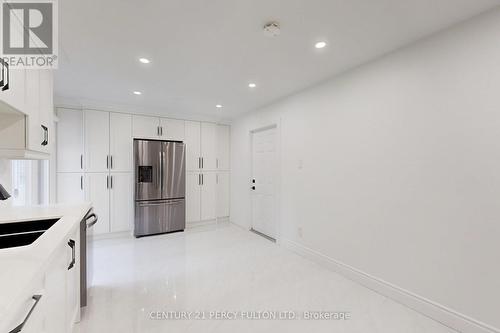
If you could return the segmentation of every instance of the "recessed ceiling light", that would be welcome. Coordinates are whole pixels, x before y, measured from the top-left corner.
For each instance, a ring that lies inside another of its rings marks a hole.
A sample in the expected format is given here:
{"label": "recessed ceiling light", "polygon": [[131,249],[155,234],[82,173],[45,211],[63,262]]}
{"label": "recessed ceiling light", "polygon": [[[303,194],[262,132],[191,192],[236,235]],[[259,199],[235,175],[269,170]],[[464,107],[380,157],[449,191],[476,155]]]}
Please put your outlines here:
{"label": "recessed ceiling light", "polygon": [[249,82],[248,87],[253,88],[255,88],[257,85],[254,83],[250,83]]}
{"label": "recessed ceiling light", "polygon": [[150,60],[146,58],[139,58],[139,61],[144,64],[146,64],[150,63]]}
{"label": "recessed ceiling light", "polygon": [[137,95],[141,95],[143,93],[139,91],[133,91],[133,94]]}
{"label": "recessed ceiling light", "polygon": [[214,107],[218,108],[222,108],[223,106],[220,104],[218,104]]}
{"label": "recessed ceiling light", "polygon": [[315,48],[320,49],[324,48],[327,44],[325,41],[320,41],[315,44]]}

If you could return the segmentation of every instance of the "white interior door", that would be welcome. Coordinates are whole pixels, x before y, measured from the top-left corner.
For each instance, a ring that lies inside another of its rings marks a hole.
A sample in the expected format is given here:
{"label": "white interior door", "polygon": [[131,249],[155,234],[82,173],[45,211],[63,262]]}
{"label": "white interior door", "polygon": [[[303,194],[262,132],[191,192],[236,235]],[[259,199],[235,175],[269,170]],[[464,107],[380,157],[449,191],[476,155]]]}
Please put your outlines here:
{"label": "white interior door", "polygon": [[132,149],[133,145],[132,141],[132,116],[130,115],[118,113],[110,113],[110,169],[114,172],[132,172]]}
{"label": "white interior door", "polygon": [[59,120],[57,124],[57,172],[83,172],[83,138],[84,134],[83,129],[83,115],[81,111],[68,109],[58,109],[57,112]]}
{"label": "white interior door", "polygon": [[86,110],[84,116],[85,146],[84,144],[85,156],[85,172],[106,172],[109,168],[109,112],[96,111],[92,110]]}
{"label": "white interior door", "polygon": [[110,228],[111,232],[119,232],[132,230],[133,212],[134,203],[133,200],[133,178],[132,173],[111,173],[110,177]]}
{"label": "white interior door", "polygon": [[208,220],[212,220],[216,218],[216,194],[217,190],[216,183],[216,172],[207,172],[202,174],[201,183],[201,220],[204,221]]}
{"label": "white interior door", "polygon": [[276,127],[264,130],[258,131],[252,133],[252,177],[250,185],[252,189],[251,193],[252,207],[252,228],[257,231],[272,238],[276,238],[275,202],[276,168]]}
{"label": "white interior door", "polygon": [[109,173],[87,173],[85,176],[85,193],[86,201],[91,202],[95,213],[98,217],[98,221],[93,228],[93,233],[97,234],[110,233],[109,206],[110,208],[109,200],[110,196],[108,187],[109,181]]}
{"label": "white interior door", "polygon": [[200,149],[201,127],[200,122],[189,121],[185,121],[185,134],[186,154],[186,170],[198,170],[200,166],[200,161],[199,159],[201,155]]}
{"label": "white interior door", "polygon": [[186,222],[195,222],[200,220],[201,202],[200,204],[201,196],[201,175],[198,173],[187,172],[186,175]]}

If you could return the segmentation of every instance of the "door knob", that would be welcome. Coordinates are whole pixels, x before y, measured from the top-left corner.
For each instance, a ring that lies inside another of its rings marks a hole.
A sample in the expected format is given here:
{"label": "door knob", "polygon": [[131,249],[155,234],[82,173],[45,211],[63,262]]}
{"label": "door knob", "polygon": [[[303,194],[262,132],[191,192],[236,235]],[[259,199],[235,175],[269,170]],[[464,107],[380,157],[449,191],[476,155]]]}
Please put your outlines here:
{"label": "door knob", "polygon": [[255,186],[252,186],[252,190],[255,190]]}

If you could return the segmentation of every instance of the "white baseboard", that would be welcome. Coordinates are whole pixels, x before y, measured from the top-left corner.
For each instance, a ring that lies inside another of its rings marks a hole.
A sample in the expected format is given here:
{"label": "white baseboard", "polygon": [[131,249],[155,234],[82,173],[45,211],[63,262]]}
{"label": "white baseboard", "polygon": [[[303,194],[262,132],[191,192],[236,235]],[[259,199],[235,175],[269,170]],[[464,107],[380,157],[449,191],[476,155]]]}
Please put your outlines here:
{"label": "white baseboard", "polygon": [[449,327],[464,333],[500,333],[500,329],[491,326],[437,303],[380,279],[366,273],[336,260],[314,250],[293,241],[286,239],[281,239],[280,245],[310,260],[320,264],[374,291],[390,298],[414,310],[439,322]]}

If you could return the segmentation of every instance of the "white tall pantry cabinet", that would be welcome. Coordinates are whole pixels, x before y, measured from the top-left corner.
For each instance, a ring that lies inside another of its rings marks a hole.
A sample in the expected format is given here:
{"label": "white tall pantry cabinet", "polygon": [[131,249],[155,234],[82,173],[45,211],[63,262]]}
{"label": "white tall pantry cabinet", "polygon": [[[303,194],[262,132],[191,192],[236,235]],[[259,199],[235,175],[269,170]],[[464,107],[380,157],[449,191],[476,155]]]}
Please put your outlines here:
{"label": "white tall pantry cabinet", "polygon": [[94,230],[96,235],[133,230],[134,185],[133,154],[133,138],[182,141],[186,144],[186,219],[188,223],[213,220],[229,217],[229,181],[230,177],[229,154],[230,126],[206,122],[188,121],[175,119],[92,110],[79,110],[60,108],[57,111],[59,121],[57,125],[57,186],[58,202],[67,203],[82,201],[91,201],[99,218]]}
{"label": "white tall pantry cabinet", "polygon": [[94,229],[94,234],[101,234],[131,230],[133,218],[132,175],[132,115],[91,110],[57,109],[58,114],[57,175],[58,202],[68,203],[82,201],[91,201],[99,220]]}

